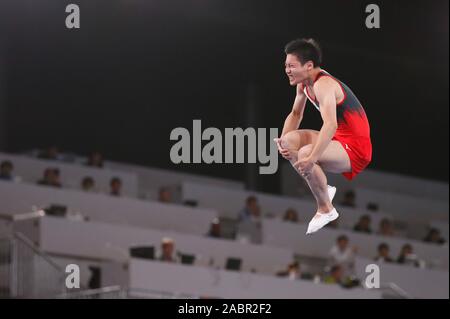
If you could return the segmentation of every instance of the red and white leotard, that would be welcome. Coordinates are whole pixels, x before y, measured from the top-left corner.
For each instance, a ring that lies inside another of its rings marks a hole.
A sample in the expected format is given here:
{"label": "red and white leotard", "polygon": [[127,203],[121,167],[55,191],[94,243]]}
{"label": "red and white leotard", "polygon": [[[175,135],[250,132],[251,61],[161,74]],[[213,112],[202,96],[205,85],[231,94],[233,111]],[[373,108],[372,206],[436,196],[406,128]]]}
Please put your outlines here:
{"label": "red and white leotard", "polygon": [[[370,128],[367,116],[361,104],[349,87],[339,80],[330,75],[327,71],[321,70],[315,78],[314,83],[322,76],[328,76],[335,80],[341,87],[344,96],[342,100],[337,103],[337,117],[338,127],[335,134],[332,139],[340,142],[346,151],[351,161],[351,171],[343,173],[346,178],[350,180],[354,178],[359,173],[368,166],[372,159],[372,147],[370,135]],[[312,104],[320,111],[320,106],[317,100],[313,99],[309,93],[307,87],[302,85],[304,93]]]}

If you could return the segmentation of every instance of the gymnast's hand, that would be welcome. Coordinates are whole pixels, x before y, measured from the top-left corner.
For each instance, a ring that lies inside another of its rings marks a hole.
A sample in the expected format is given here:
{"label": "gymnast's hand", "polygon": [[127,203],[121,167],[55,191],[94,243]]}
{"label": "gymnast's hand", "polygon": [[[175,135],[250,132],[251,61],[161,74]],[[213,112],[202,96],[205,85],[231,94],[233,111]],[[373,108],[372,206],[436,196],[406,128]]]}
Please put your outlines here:
{"label": "gymnast's hand", "polygon": [[299,172],[303,177],[307,178],[311,173],[314,166],[315,162],[311,157],[307,157],[299,160],[295,163],[293,165]]}
{"label": "gymnast's hand", "polygon": [[274,140],[277,145],[279,153],[283,156],[283,158],[287,159],[288,160],[292,159],[290,152],[288,149],[282,147],[281,143],[282,139],[280,138],[274,138]]}

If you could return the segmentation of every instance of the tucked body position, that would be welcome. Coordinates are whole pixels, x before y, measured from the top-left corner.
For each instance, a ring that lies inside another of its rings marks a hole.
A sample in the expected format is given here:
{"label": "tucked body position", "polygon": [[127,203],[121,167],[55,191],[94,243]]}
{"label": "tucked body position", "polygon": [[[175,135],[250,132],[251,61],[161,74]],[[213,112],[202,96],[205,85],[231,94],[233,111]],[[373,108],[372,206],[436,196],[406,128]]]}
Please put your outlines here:
{"label": "tucked body position", "polygon": [[[341,174],[350,181],[368,166],[372,159],[372,148],[369,122],[362,105],[348,86],[321,68],[322,53],[318,44],[312,39],[297,39],[288,43],[285,48],[286,57],[285,62],[285,70],[290,85],[296,87],[296,95],[292,109],[285,120],[281,136],[275,139],[280,154],[291,163],[296,170],[307,182],[317,202],[317,211],[308,226],[307,234],[314,233],[330,222],[338,218],[339,214],[333,206],[332,201],[336,191],[335,187],[328,185],[325,172]],[[320,112],[323,123],[320,131],[308,129],[299,129],[307,100]]]}

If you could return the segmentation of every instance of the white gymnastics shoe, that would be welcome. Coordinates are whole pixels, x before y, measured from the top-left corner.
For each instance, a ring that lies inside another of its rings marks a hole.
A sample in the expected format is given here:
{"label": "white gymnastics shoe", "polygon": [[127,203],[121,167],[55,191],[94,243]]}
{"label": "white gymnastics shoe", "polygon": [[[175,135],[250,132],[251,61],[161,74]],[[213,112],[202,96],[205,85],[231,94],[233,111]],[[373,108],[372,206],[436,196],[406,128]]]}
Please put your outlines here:
{"label": "white gymnastics shoe", "polygon": [[319,230],[325,226],[327,224],[331,222],[339,217],[339,215],[335,208],[330,212],[328,213],[318,213],[313,217],[308,226],[308,228],[306,234],[311,234]]}

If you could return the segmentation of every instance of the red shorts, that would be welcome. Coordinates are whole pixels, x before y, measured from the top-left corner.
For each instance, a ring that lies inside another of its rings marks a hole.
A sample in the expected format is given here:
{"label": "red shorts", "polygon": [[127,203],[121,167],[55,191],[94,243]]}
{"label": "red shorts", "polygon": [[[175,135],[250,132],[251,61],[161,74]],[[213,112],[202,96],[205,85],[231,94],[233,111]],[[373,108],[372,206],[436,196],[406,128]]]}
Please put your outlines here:
{"label": "red shorts", "polygon": [[372,146],[370,138],[349,136],[350,137],[342,136],[335,136],[331,139],[340,142],[346,151],[350,159],[351,165],[351,171],[342,173],[343,176],[349,180],[351,180],[358,174],[366,168],[372,159]]}

